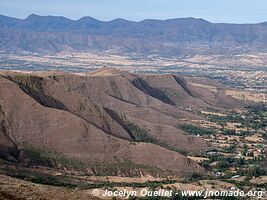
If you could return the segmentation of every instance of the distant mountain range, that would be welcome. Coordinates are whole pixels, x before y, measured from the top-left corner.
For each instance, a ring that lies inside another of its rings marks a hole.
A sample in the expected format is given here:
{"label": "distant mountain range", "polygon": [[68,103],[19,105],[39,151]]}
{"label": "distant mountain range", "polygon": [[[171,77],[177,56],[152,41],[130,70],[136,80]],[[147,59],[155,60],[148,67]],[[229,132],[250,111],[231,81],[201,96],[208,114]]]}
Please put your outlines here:
{"label": "distant mountain range", "polygon": [[149,19],[138,22],[117,19],[110,21],[102,21],[89,17],[84,17],[78,20],[71,20],[64,17],[48,16],[40,16],[32,14],[25,19],[18,19],[0,15],[0,50],[5,51],[26,51],[31,52],[54,53],[62,51],[79,51],[83,52],[98,51],[102,51],[116,54],[120,53],[148,55],[175,56],[185,56],[199,54],[233,54],[263,52],[267,52],[267,23],[251,24],[237,24],[211,23],[202,19],[190,18],[186,18],[162,20],[155,20]]}

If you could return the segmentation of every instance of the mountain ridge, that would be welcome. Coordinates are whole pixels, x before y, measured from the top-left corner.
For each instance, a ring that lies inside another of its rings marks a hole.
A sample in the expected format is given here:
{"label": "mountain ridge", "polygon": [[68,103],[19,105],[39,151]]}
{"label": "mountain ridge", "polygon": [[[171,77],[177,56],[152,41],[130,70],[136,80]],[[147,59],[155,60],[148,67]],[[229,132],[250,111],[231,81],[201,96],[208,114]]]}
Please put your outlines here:
{"label": "mountain ridge", "polygon": [[139,20],[130,20],[123,18],[116,18],[108,20],[100,20],[94,17],[87,15],[76,19],[72,19],[64,16],[58,15],[41,15],[33,13],[32,13],[27,16],[28,17],[23,18],[8,16],[9,15],[0,14],[0,18],[8,18],[16,20],[24,20],[30,17],[48,17],[63,18],[72,21],[78,21],[84,18],[85,18],[101,22],[110,22],[115,20],[120,19],[125,21],[138,23],[149,20],[154,21],[161,21],[180,20],[197,20],[209,23],[216,24],[223,24],[242,25],[254,25],[267,23],[267,20],[265,21],[253,23],[243,23],[225,22],[211,22],[203,18],[193,17],[187,16],[189,17],[180,17],[174,18],[160,19],[150,18]]}
{"label": "mountain ridge", "polygon": [[120,18],[109,21],[102,21],[89,17],[84,17],[77,20],[73,20],[59,16],[41,16],[33,14],[24,19],[19,19],[7,17],[2,15],[0,18],[0,50],[5,51],[22,51],[46,53],[57,53],[63,51],[87,52],[98,51],[108,52],[116,54],[127,54],[132,53],[145,55],[178,56],[216,54],[237,54],[251,52],[267,52],[267,31],[266,22],[254,24],[240,24],[212,23],[200,18],[181,18],[162,20],[145,19],[139,22],[130,21]]}

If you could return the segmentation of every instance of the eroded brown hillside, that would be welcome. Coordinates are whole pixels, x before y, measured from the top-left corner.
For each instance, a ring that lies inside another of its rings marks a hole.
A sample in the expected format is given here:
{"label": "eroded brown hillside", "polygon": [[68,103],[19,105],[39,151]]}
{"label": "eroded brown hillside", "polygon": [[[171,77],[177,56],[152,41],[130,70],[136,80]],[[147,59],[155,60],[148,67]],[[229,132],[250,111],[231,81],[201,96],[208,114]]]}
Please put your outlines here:
{"label": "eroded brown hillside", "polygon": [[[55,167],[68,168],[60,159],[54,159],[64,155],[64,159],[68,159],[78,161],[83,169],[90,173],[98,174],[129,175],[152,174],[158,176],[167,173],[178,175],[195,172],[202,172],[203,168],[193,161],[182,155],[186,152],[198,152],[206,150],[210,147],[205,141],[197,137],[189,135],[177,128],[177,124],[185,123],[189,119],[201,119],[195,113],[187,111],[191,107],[205,109],[212,108],[223,109],[223,106],[240,105],[237,101],[221,93],[215,94],[210,91],[203,92],[201,88],[188,84],[183,78],[172,75],[138,75],[114,69],[105,68],[98,71],[84,75],[79,75],[63,73],[35,73],[31,74],[10,72],[1,72],[0,81],[0,138],[1,158],[14,162],[27,163],[35,165],[47,165]],[[31,151],[45,152],[43,155],[44,161],[28,157],[29,147]]]}

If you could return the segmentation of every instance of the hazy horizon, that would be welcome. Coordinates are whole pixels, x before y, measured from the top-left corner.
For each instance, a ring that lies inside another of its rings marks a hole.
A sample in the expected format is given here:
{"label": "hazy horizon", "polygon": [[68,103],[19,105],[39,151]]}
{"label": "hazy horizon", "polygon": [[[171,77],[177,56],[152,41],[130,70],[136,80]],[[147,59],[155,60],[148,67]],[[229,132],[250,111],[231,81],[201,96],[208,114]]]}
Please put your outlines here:
{"label": "hazy horizon", "polygon": [[233,23],[237,24],[250,23],[258,23],[267,21],[267,2],[263,0],[240,0],[232,1],[228,0],[222,1],[216,0],[212,1],[206,0],[193,0],[181,1],[169,0],[165,1],[159,0],[137,0],[133,2],[122,0],[116,0],[112,1],[104,0],[92,0],[89,2],[85,0],[78,0],[75,2],[68,0],[58,0],[56,1],[48,0],[44,2],[40,0],[12,0],[8,1],[0,0],[0,13],[3,15],[17,18],[24,19],[32,13],[38,15],[45,16],[49,15],[56,16],[63,16],[72,20],[76,20],[85,16],[89,16],[104,21],[109,21],[114,19],[121,18],[131,21],[141,21],[145,19],[156,19],[161,20],[168,19],[193,17],[194,18],[201,18],[213,23]]}
{"label": "hazy horizon", "polygon": [[32,13],[27,16],[22,18],[20,17],[18,17],[7,15],[0,13],[0,15],[12,18],[23,20],[27,18],[32,15],[34,15],[44,17],[49,17],[47,16],[56,17],[63,17],[69,19],[73,21],[76,21],[82,18],[86,17],[90,17],[96,20],[102,21],[103,22],[107,22],[112,21],[118,19],[122,19],[127,21],[136,22],[140,22],[146,20],[158,20],[162,21],[166,20],[181,19],[186,19],[191,18],[204,20],[208,22],[216,24],[217,23],[236,24],[254,24],[263,23],[267,22],[267,19],[263,21],[247,23],[243,23],[225,22],[213,22],[208,20],[204,18],[192,17],[193,16],[183,17],[170,18],[162,19],[152,18],[148,18],[140,20],[130,20],[126,18],[114,18],[107,20],[102,20],[98,18],[91,16],[81,16],[80,18],[74,19],[65,16],[59,15],[41,15],[34,13]]}

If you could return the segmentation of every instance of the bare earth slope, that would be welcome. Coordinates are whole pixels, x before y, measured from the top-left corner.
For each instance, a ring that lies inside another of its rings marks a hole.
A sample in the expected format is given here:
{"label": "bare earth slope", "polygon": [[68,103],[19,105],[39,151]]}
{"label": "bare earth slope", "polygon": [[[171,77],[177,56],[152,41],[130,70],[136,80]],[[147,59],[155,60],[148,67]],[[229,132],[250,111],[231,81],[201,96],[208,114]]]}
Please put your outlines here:
{"label": "bare earth slope", "polygon": [[[124,175],[128,173],[133,175],[144,173],[158,175],[162,173],[181,175],[185,173],[200,172],[204,170],[196,163],[183,156],[178,152],[193,152],[205,150],[209,148],[208,144],[200,138],[188,135],[175,126],[184,119],[198,119],[198,117],[184,109],[189,103],[198,107],[215,107],[196,92],[199,88],[190,88],[184,79],[172,75],[154,76],[137,75],[112,69],[104,69],[85,75],[80,75],[61,73],[42,73],[28,74],[8,72],[1,72],[0,81],[0,120],[1,124],[0,135],[1,158],[12,161],[25,162],[24,147],[27,145],[40,150],[47,150],[58,155],[64,155],[70,159],[78,160],[89,173],[102,173],[100,169],[110,169],[109,173]],[[128,163],[126,172],[123,163]],[[233,101],[230,97],[224,96],[224,98]]]}

